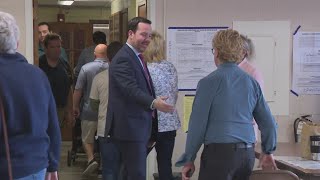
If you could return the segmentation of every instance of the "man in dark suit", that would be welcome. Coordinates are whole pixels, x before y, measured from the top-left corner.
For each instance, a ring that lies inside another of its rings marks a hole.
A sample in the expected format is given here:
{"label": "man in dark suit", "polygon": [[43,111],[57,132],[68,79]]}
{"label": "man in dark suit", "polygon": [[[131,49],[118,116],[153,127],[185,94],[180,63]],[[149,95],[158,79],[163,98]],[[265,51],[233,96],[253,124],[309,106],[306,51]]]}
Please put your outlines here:
{"label": "man in dark suit", "polygon": [[155,117],[155,109],[165,112],[172,112],[175,108],[165,102],[166,97],[159,97],[155,98],[152,82],[149,72],[141,54],[146,49],[150,42],[151,32],[151,22],[147,19],[139,17],[135,17],[128,22],[128,37],[127,42],[119,51],[114,58],[110,66],[109,73],[109,102],[107,114],[107,122],[111,122],[111,125],[106,125],[106,132],[111,128],[109,133],[114,141],[119,150],[125,167],[127,171],[128,180],[146,180],[146,167],[147,145],[151,135],[152,123],[152,117]]}

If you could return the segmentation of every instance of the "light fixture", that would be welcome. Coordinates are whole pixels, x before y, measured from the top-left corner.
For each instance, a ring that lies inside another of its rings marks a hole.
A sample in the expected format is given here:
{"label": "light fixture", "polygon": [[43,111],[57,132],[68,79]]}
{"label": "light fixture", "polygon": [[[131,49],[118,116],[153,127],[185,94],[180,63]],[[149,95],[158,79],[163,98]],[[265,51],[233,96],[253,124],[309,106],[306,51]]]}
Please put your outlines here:
{"label": "light fixture", "polygon": [[58,0],[58,4],[61,5],[65,5],[69,6],[73,4],[74,1],[72,0]]}

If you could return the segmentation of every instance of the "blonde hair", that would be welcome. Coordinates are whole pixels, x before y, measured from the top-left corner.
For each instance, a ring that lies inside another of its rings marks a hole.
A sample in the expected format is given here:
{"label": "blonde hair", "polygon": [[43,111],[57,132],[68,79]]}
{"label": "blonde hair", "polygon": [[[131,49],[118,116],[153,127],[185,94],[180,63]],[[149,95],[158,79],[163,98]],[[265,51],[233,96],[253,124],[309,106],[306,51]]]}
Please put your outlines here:
{"label": "blonde hair", "polygon": [[237,31],[230,29],[226,30],[222,30],[217,32],[213,39],[212,44],[213,48],[214,48],[218,51],[217,58],[222,62],[236,62],[240,61],[243,57],[243,41],[240,36],[240,35]]}
{"label": "blonde hair", "polygon": [[143,54],[146,61],[150,63],[151,62],[155,62],[160,61],[165,59],[165,42],[163,38],[158,32],[154,31],[153,31],[151,35],[151,39],[150,43],[146,49]]}
{"label": "blonde hair", "polygon": [[254,58],[255,54],[255,50],[252,40],[246,36],[245,36],[241,34],[242,35],[240,35],[243,41],[244,41],[243,44],[243,51],[245,52],[243,52],[245,56],[244,58],[248,58],[246,59],[251,60]]}

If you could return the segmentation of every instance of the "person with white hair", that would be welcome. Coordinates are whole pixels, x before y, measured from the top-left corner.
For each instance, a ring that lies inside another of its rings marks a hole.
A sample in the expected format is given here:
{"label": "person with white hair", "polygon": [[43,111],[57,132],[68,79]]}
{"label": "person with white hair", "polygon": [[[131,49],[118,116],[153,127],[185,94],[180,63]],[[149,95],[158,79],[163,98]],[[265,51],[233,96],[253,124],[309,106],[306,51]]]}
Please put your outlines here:
{"label": "person with white hair", "polygon": [[60,156],[61,138],[55,103],[48,79],[41,69],[28,63],[25,57],[17,52],[19,36],[19,29],[13,16],[7,13],[0,11],[0,106],[1,104],[0,112],[4,115],[0,117],[0,175],[1,179],[32,180],[42,180],[46,178],[48,180],[58,180],[57,172],[59,163]]}

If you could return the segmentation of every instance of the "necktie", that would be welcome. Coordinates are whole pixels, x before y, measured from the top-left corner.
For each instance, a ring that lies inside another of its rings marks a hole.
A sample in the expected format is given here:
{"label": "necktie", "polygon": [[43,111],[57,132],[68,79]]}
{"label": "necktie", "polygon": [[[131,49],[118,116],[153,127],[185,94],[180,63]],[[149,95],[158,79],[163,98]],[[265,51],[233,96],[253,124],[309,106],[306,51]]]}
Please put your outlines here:
{"label": "necktie", "polygon": [[[151,83],[150,75],[149,74],[146,63],[145,64],[144,58],[142,54],[140,54],[138,55],[143,66],[144,73],[147,79],[148,84],[150,91],[153,96],[155,96],[152,90]],[[152,113],[152,117],[155,118],[155,109]]]}
{"label": "necktie", "polygon": [[147,79],[148,85],[151,93],[154,94],[152,92],[151,83],[150,76],[148,72],[147,66],[145,62],[142,54],[140,54],[138,55],[143,66],[144,73]]}

